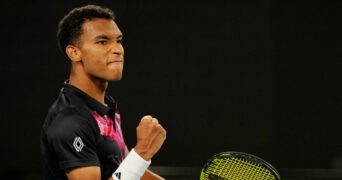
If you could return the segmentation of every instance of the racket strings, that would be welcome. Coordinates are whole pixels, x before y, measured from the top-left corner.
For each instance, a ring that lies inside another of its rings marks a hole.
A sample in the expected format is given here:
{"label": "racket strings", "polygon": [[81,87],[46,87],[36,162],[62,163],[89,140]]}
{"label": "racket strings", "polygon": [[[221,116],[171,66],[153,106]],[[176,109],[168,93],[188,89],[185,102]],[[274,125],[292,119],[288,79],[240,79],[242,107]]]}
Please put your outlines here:
{"label": "racket strings", "polygon": [[254,162],[241,159],[233,157],[234,158],[218,158],[213,160],[211,164],[207,169],[207,171],[205,175],[205,178],[212,180],[227,179],[231,180],[232,179],[252,179],[269,180],[276,179],[272,173],[267,169],[260,165]]}

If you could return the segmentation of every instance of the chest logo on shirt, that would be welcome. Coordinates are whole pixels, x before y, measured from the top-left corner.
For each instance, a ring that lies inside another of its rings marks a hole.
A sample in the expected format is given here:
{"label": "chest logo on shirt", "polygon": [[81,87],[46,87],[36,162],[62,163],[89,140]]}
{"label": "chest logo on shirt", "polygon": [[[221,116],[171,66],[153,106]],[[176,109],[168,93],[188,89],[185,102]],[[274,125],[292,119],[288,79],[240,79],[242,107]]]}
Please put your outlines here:
{"label": "chest logo on shirt", "polygon": [[81,151],[84,146],[84,144],[81,138],[80,137],[76,137],[74,140],[73,145],[75,149],[77,152],[81,152]]}

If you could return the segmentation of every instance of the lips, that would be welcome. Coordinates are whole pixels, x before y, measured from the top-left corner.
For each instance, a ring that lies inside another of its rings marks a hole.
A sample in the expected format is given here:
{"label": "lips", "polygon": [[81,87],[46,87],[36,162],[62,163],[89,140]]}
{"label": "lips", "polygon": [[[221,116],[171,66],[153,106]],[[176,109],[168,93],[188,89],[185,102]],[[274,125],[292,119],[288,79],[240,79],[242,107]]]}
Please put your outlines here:
{"label": "lips", "polygon": [[123,63],[123,60],[112,60],[107,63],[108,64],[112,64],[119,63]]}

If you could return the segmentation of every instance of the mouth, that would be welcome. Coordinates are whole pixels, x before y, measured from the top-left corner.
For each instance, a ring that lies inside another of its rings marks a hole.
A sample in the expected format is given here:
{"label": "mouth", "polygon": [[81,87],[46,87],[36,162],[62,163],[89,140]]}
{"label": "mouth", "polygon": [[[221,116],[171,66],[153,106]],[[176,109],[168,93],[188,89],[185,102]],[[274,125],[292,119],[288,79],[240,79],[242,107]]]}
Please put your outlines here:
{"label": "mouth", "polygon": [[112,60],[107,63],[108,64],[119,64],[123,63],[123,60]]}

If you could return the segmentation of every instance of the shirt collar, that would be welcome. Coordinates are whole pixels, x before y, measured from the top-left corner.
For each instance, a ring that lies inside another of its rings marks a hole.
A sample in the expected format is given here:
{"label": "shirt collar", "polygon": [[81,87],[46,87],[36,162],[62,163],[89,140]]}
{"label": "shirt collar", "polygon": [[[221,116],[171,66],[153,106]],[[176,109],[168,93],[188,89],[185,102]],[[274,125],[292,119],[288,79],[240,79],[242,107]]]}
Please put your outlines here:
{"label": "shirt collar", "polygon": [[107,105],[107,106],[99,102],[81,90],[74,86],[70,84],[68,80],[67,79],[64,83],[64,85],[63,89],[64,89],[71,92],[75,94],[85,102],[90,109],[94,110],[99,114],[102,116],[107,115],[113,116],[116,108],[116,104],[114,99],[106,93],[105,96],[105,102]]}

